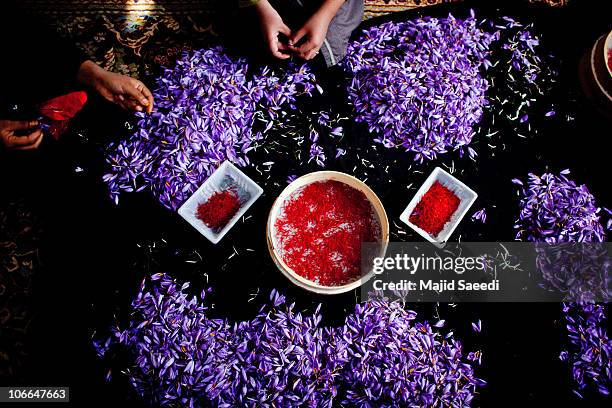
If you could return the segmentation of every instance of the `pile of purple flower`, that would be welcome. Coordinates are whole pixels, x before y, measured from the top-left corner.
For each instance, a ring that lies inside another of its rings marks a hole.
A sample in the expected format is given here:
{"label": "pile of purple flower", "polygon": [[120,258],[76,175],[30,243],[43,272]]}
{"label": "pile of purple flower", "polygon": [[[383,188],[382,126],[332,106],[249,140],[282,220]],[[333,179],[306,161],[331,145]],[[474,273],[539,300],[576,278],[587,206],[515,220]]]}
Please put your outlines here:
{"label": "pile of purple flower", "polygon": [[570,242],[553,244],[543,243],[536,244],[536,265],[538,272],[542,274],[543,281],[540,286],[549,291],[563,295],[563,300],[569,302],[591,303],[596,302],[608,302],[610,298],[609,282],[610,278],[610,259],[606,245],[601,243]]}
{"label": "pile of purple flower", "polygon": [[475,392],[485,382],[475,377],[473,364],[478,361],[479,352],[464,355],[461,344],[452,337],[452,332],[443,335],[439,328],[443,325],[416,322],[416,313],[404,309],[400,303],[383,300],[372,300],[356,306],[355,311],[346,318],[344,325],[336,328],[320,326],[322,317],[318,308],[310,313],[300,313],[274,290],[269,302],[254,319],[231,324],[226,320],[209,318],[204,304],[205,290],[200,297],[187,295],[188,284],[180,285],[166,274],[157,274],[144,281],[140,291],[132,303],[131,319],[126,329],[114,327],[109,340],[93,342],[99,355],[111,362],[117,351],[126,351],[133,363],[121,371],[126,373],[137,392],[155,405],[196,407],[212,405],[224,407],[239,406],[313,406],[330,407],[335,403],[361,407],[393,405],[442,407],[449,406],[469,407]]}
{"label": "pile of purple flower", "polygon": [[[275,73],[266,67],[250,68],[246,59],[229,56],[219,47],[185,53],[172,69],[165,69],[158,79],[155,91],[156,109],[150,114],[140,113],[137,129],[131,138],[110,146],[107,158],[110,170],[104,178],[116,203],[120,193],[150,189],[163,205],[172,209],[178,208],[225,159],[241,166],[248,165],[248,152],[280,116],[285,105],[294,110],[296,98],[301,95],[310,95],[315,88],[314,74],[305,66],[290,65],[283,73]],[[254,130],[254,124],[262,124],[262,131]]]}
{"label": "pile of purple flower", "polygon": [[612,356],[612,342],[607,333],[607,319],[604,305],[591,303],[568,303],[563,305],[563,310],[569,341],[569,348],[560,353],[560,359],[571,364],[573,377],[578,385],[578,390],[573,391],[582,398],[582,391],[587,388],[587,384],[593,384],[595,389],[603,395],[609,395],[612,384],[612,370],[611,366]]}
{"label": "pile of purple flower", "polygon": [[[564,170],[558,175],[546,173],[541,176],[529,173],[527,186],[517,179],[513,179],[514,183],[523,186],[522,191],[523,197],[520,202],[520,215],[515,225],[517,232],[517,239],[538,242],[556,243],[589,242],[605,242],[605,233],[600,220],[600,208],[596,206],[594,197],[585,185],[578,185],[567,177],[570,171]],[[612,384],[612,340],[607,336],[606,325],[605,306],[586,302],[564,304],[563,311],[569,339],[569,348],[560,354],[561,360],[571,363],[573,377],[579,387],[574,392],[579,396],[590,385],[603,395],[608,395]],[[557,273],[543,277],[557,289],[569,288],[573,290],[582,286],[575,276],[563,276],[565,282],[559,282]],[[603,296],[608,299],[608,278],[607,267],[602,267],[597,286],[604,288]],[[561,257],[560,265],[548,265],[547,270],[564,271],[568,268],[568,257]],[[546,263],[551,263],[551,258],[547,256]]]}
{"label": "pile of purple flower", "polygon": [[[459,149],[461,153],[472,140],[474,125],[479,122],[486,102],[485,93],[490,86],[479,71],[490,65],[488,48],[497,35],[480,30],[476,18],[457,19],[450,15],[446,18],[425,17],[401,22],[390,22],[364,30],[360,38],[349,45],[345,66],[346,70],[353,76],[348,89],[349,97],[355,108],[357,121],[365,122],[371,132],[377,136],[375,140],[387,147],[399,147],[415,153],[415,160],[434,159],[437,154]],[[468,147],[468,154],[475,155],[474,151]]]}
{"label": "pile of purple flower", "polygon": [[563,242],[605,242],[605,233],[600,218],[601,209],[596,205],[594,196],[590,193],[586,185],[578,185],[567,177],[569,170],[562,170],[559,175],[548,173],[538,176],[532,173],[528,174],[528,182],[526,187],[519,179],[513,179],[513,183],[523,186],[522,190],[523,196],[519,204],[520,214],[515,226],[517,240],[554,243]]}
{"label": "pile of purple flower", "polygon": [[[525,26],[509,17],[478,22],[472,13],[469,18],[459,19],[450,15],[446,18],[425,17],[407,21],[386,23],[364,30],[360,38],[350,43],[344,65],[351,78],[348,88],[348,95],[355,108],[357,121],[366,123],[370,132],[377,136],[374,140],[389,148],[398,147],[414,153],[417,161],[433,159],[439,154],[457,149],[461,155],[466,151],[472,159],[477,152],[469,145],[477,131],[489,139],[499,133],[499,126],[493,126],[495,122],[508,122],[519,132],[518,124],[526,123],[537,97],[543,95],[554,81],[555,74],[542,59],[536,49],[541,42],[531,25]],[[478,128],[484,114],[491,117],[491,127]],[[546,116],[555,115],[549,106]]]}
{"label": "pile of purple flower", "polygon": [[225,363],[223,370],[228,372],[231,382],[214,401],[215,405],[232,407],[239,406],[330,406],[337,392],[335,385],[339,361],[335,357],[335,350],[329,341],[329,330],[319,327],[321,316],[318,308],[311,314],[296,312],[294,304],[287,305],[284,297],[274,290],[270,297],[270,305],[263,307],[254,319],[236,323],[231,330],[232,343],[228,345],[233,357],[229,364]]}
{"label": "pile of purple flower", "polygon": [[111,327],[112,335],[105,342],[94,341],[94,346],[99,356],[103,357],[114,344],[121,344],[127,347],[134,358],[134,364],[125,371],[132,385],[140,395],[149,398],[154,405],[194,406],[202,395],[214,400],[230,382],[229,373],[218,371],[223,363],[231,360],[228,344],[232,341],[227,337],[231,331],[226,321],[218,319],[209,319],[206,315],[207,308],[203,302],[207,291],[202,292],[200,297],[190,297],[184,292],[190,284],[178,285],[164,274],[156,274],[150,279],[154,284],[146,288],[144,280],[139,292],[131,305],[132,320],[124,331],[116,327]]}
{"label": "pile of purple flower", "polygon": [[434,329],[442,324],[431,325],[427,322],[414,322],[417,313],[404,309],[400,302],[390,302],[386,300],[371,300],[364,304],[356,306],[355,312],[347,317],[345,324],[337,330],[337,344],[342,344],[346,355],[340,376],[344,392],[340,402],[346,406],[368,407],[373,406],[456,407],[470,407],[476,387],[483,386],[485,382],[475,377],[471,362],[479,360],[479,352],[463,355],[461,344],[450,336],[444,336]]}

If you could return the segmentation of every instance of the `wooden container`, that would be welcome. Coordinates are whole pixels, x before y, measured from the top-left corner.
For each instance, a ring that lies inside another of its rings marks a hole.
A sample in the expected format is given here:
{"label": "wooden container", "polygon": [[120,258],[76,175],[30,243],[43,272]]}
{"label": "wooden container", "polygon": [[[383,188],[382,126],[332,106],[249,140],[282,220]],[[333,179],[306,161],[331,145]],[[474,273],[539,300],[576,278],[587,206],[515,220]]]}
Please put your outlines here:
{"label": "wooden container", "polygon": [[268,219],[266,232],[268,249],[273,260],[280,271],[294,284],[315,293],[332,295],[350,291],[359,287],[373,277],[373,270],[368,271],[360,278],[347,284],[338,286],[324,286],[311,281],[297,274],[284,262],[277,250],[278,246],[275,235],[275,227],[276,220],[286,200],[292,196],[294,192],[306,185],[316,182],[334,180],[345,184],[362,192],[370,202],[377,220],[380,227],[380,250],[378,256],[384,256],[389,239],[389,224],[385,210],[379,198],[367,185],[356,178],[344,173],[332,171],[320,171],[307,174],[295,180],[286,187],[272,205]]}
{"label": "wooden container", "polygon": [[583,90],[586,95],[593,103],[599,112],[611,119],[612,119],[612,71],[608,64],[608,50],[612,48],[612,31],[606,35],[601,36],[595,43],[591,49],[584,55],[580,62],[579,71],[581,85]]}

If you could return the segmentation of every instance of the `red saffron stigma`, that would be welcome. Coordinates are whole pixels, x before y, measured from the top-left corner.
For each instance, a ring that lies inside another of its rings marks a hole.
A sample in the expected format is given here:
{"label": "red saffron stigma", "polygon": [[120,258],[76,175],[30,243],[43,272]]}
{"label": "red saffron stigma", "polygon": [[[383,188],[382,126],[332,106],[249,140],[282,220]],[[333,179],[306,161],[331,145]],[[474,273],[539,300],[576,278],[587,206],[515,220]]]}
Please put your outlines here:
{"label": "red saffron stigma", "polygon": [[374,242],[378,240],[380,227],[376,220],[371,203],[362,192],[338,181],[323,181],[309,184],[299,190],[285,202],[280,215],[275,224],[282,259],[291,269],[304,278],[325,286],[336,286],[349,283],[361,277],[361,243],[366,242]]}
{"label": "red saffron stigma", "polygon": [[437,236],[456,211],[460,203],[460,199],[450,190],[436,181],[423,196],[412,212],[409,218],[410,222],[429,233],[433,236]]}
{"label": "red saffron stigma", "polygon": [[218,230],[224,227],[237,212],[239,209],[241,204],[237,193],[233,190],[226,190],[214,193],[207,201],[198,205],[197,210],[197,218],[201,220],[205,225],[214,230]]}

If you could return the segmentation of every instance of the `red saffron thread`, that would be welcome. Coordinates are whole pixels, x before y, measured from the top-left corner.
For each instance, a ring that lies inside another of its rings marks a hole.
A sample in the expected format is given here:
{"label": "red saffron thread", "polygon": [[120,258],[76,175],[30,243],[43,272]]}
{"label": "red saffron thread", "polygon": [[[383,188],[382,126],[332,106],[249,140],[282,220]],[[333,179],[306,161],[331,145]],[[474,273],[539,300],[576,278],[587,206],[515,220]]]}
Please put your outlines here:
{"label": "red saffron thread", "polygon": [[375,218],[371,204],[363,193],[341,182],[335,181],[324,181],[309,184],[299,190],[284,203],[280,217],[276,219],[275,227],[283,261],[299,275],[309,280],[325,286],[336,286],[351,282],[361,277],[361,242],[377,242],[379,235],[380,227]]}
{"label": "red saffron thread", "polygon": [[232,190],[226,190],[214,193],[207,201],[198,205],[197,210],[197,218],[210,228],[214,230],[218,230],[224,227],[240,208],[240,201],[236,192]]}
{"label": "red saffron thread", "polygon": [[409,218],[410,221],[433,236],[437,236],[456,211],[460,203],[460,199],[450,190],[437,181],[436,180],[415,207]]}

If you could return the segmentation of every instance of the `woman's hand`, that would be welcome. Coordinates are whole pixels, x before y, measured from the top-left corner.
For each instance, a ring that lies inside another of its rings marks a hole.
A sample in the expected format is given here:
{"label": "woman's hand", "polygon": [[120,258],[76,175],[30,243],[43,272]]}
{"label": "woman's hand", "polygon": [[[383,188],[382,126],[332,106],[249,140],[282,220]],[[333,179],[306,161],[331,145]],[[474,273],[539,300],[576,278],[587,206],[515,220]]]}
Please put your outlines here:
{"label": "woman's hand", "polygon": [[345,0],[324,0],[320,7],[305,23],[301,28],[290,37],[289,42],[291,51],[301,58],[307,60],[314,58],[318,53],[325,40],[330,23]]}
{"label": "woman's hand", "polygon": [[153,96],[147,87],[139,80],[123,75],[108,71],[100,67],[91,61],[86,61],[81,66],[78,73],[77,78],[82,84],[89,86],[96,90],[99,94],[109,101],[117,104],[125,109],[130,110],[151,112],[153,108]]}
{"label": "woman's hand", "polygon": [[318,13],[315,13],[297,32],[290,37],[290,41],[289,43],[292,51],[301,58],[307,60],[314,58],[318,53],[325,39],[330,20]]}
{"label": "woman's hand", "polygon": [[22,136],[14,134],[17,131],[30,130],[39,125],[38,121],[22,121],[0,120],[0,142],[4,148],[11,150],[29,150],[38,148],[43,139],[43,133],[41,129],[36,129],[26,135]]}
{"label": "woman's hand", "polygon": [[259,18],[263,36],[269,51],[274,57],[281,59],[286,59],[290,57],[289,52],[289,46],[281,41],[279,37],[281,33],[288,38],[291,34],[291,30],[289,28],[283,21],[278,13],[270,4],[267,0],[260,0],[255,6]]}

